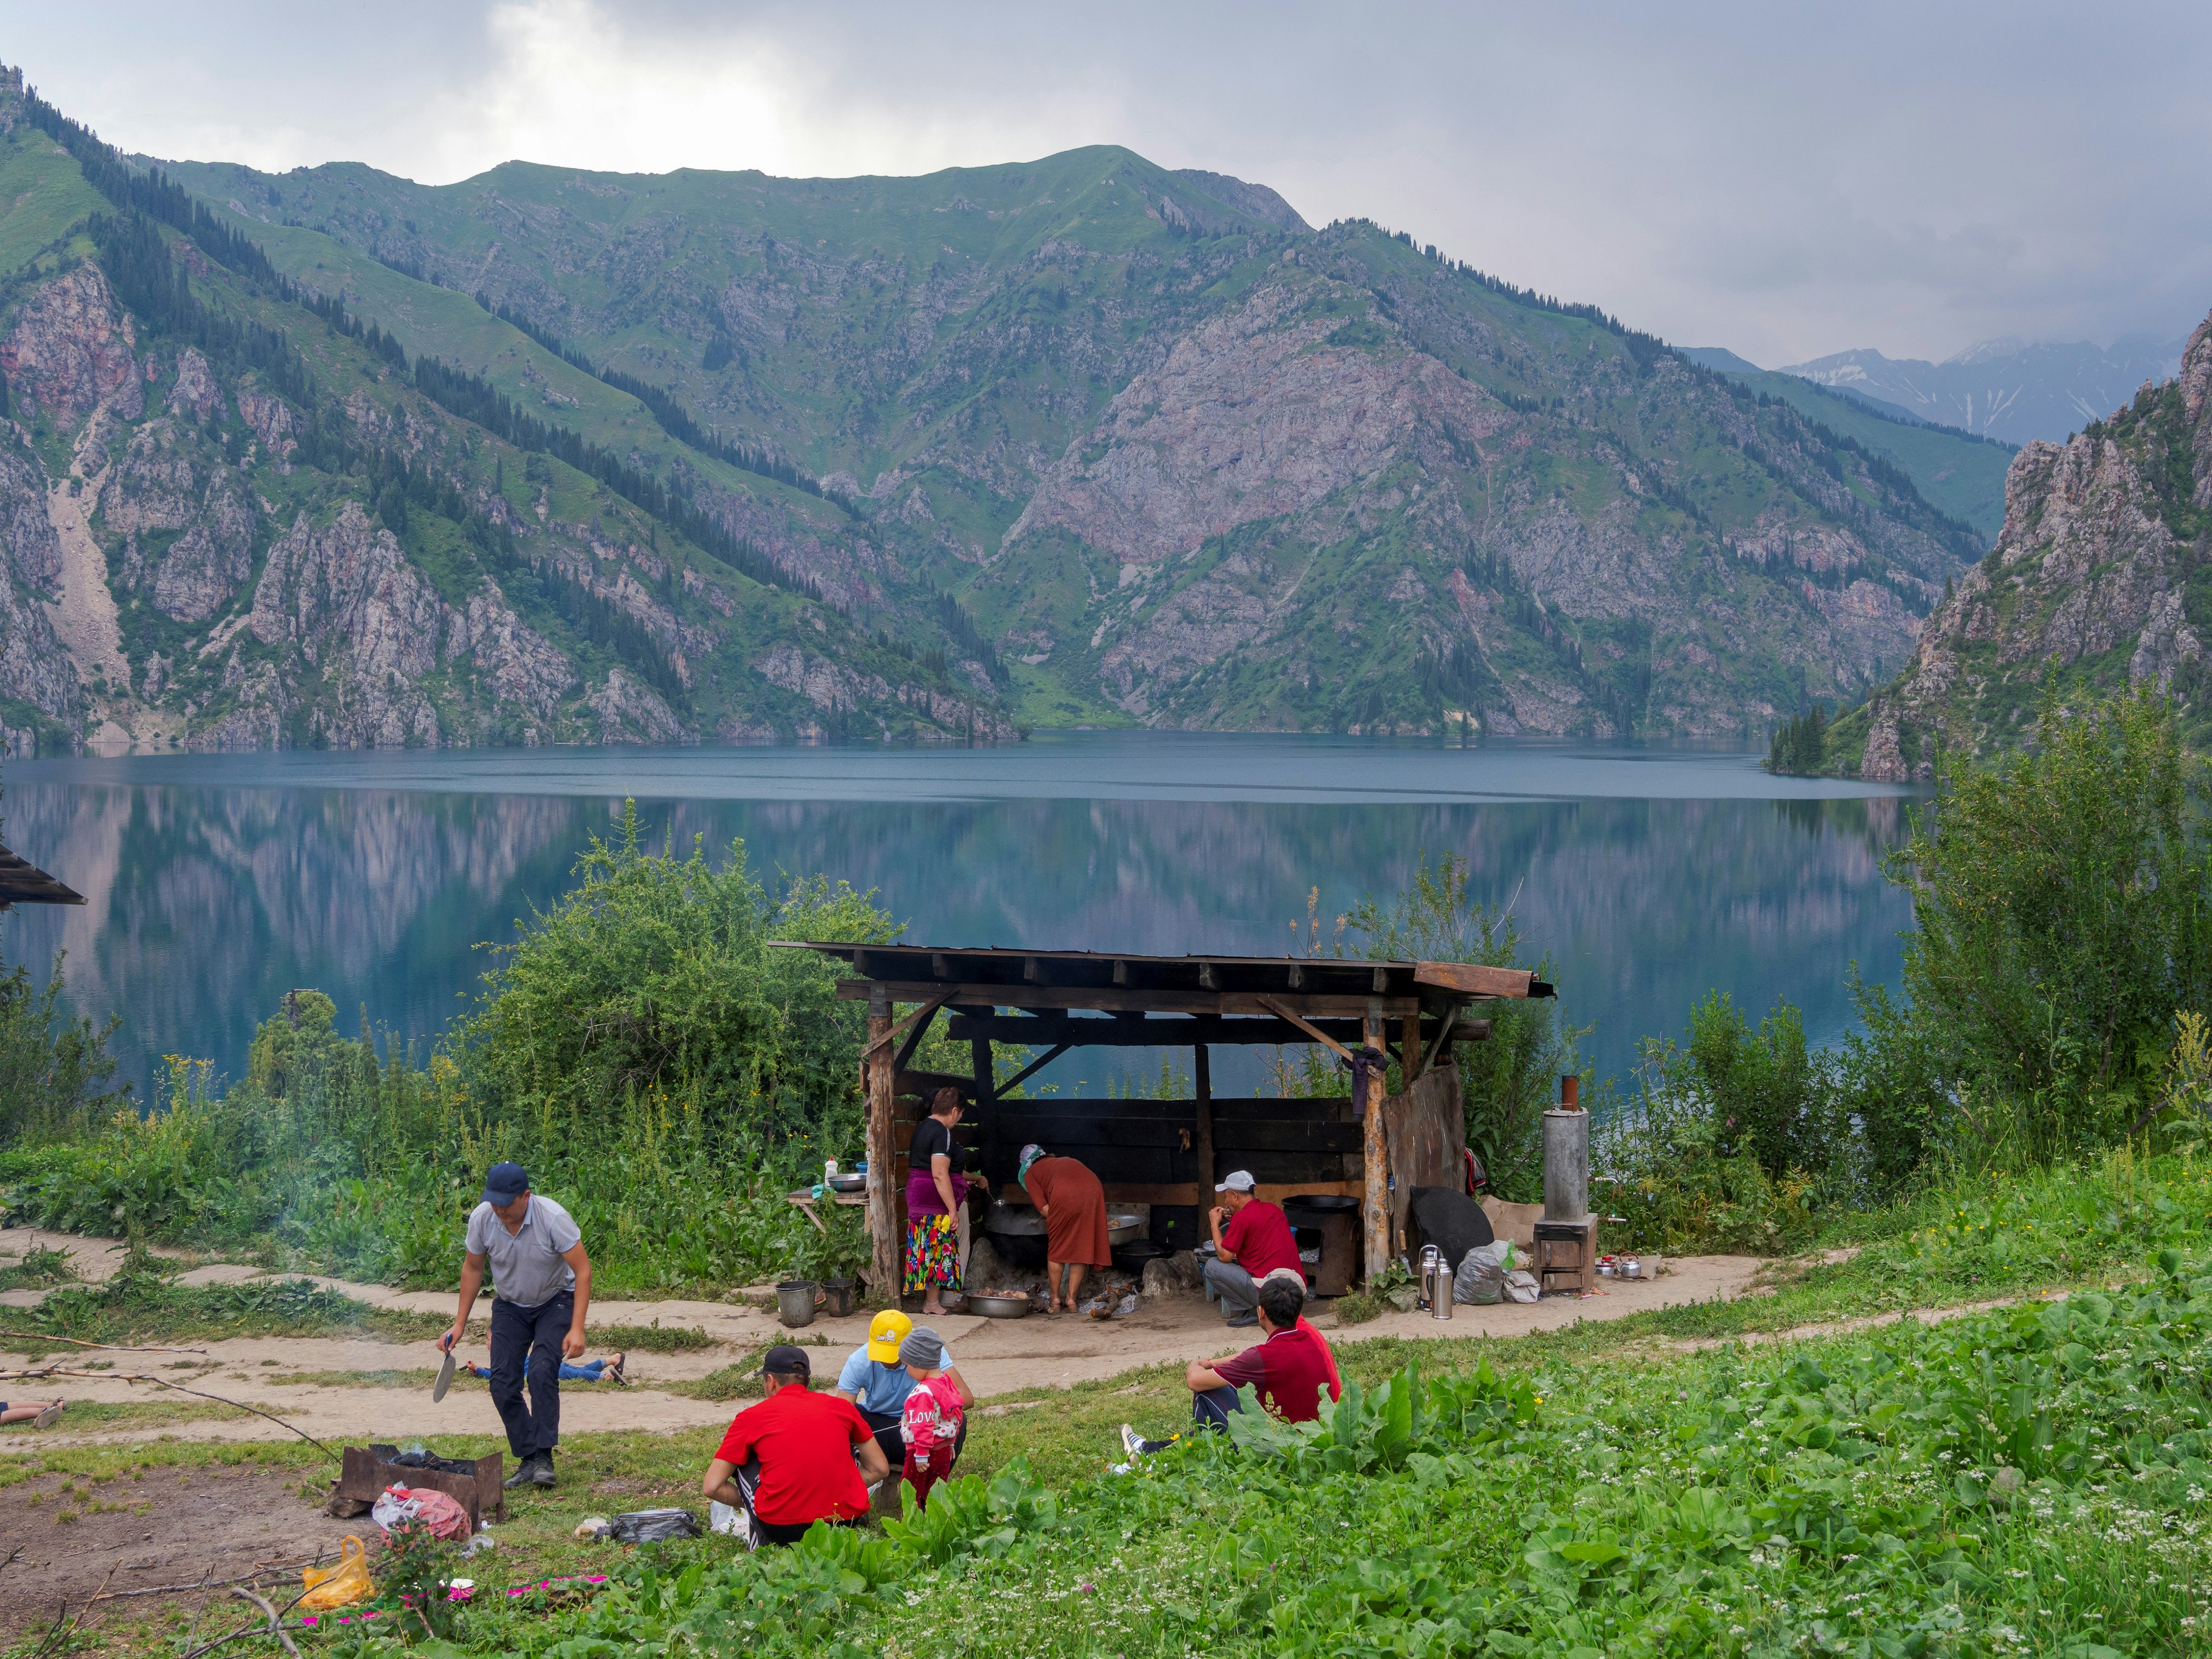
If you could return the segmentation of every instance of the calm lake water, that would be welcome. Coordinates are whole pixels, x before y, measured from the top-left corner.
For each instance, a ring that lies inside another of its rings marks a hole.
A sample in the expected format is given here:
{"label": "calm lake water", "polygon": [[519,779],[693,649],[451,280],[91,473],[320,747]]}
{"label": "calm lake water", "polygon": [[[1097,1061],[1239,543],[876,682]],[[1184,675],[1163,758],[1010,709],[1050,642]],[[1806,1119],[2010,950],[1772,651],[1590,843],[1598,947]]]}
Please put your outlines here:
{"label": "calm lake water", "polygon": [[[1083,733],[986,750],[775,749],[575,750],[178,757],[11,763],[5,773],[5,842],[87,896],[85,908],[27,907],[0,921],[0,951],[39,969],[64,949],[70,1000],[94,1017],[119,1014],[123,1072],[143,1089],[164,1054],[190,1054],[239,1070],[253,1027],[295,986],[325,990],[343,1015],[416,1037],[441,1031],[489,964],[477,943],[512,939],[516,920],[563,890],[574,855],[635,797],[653,832],[744,842],[757,872],[824,872],[874,890],[916,943],[1231,954],[1282,953],[1315,886],[1329,918],[1366,893],[1395,893],[1424,853],[1467,858],[1480,896],[1513,908],[1526,941],[1550,955],[1565,1007],[1601,1073],[1626,1072],[1639,1036],[1680,1033],[1697,998],[1717,988],[1759,1012],[1787,997],[1820,1041],[1850,1029],[1846,968],[1893,981],[1910,903],[1881,877],[1881,859],[1905,834],[1909,798],[1884,786],[1766,777],[1751,755],[1610,744],[1493,743],[1473,750],[1343,738]],[[1050,1076],[1102,1093],[1115,1060],[1097,1050],[1060,1061]],[[1216,1059],[1218,1089],[1257,1082],[1261,1057]]]}

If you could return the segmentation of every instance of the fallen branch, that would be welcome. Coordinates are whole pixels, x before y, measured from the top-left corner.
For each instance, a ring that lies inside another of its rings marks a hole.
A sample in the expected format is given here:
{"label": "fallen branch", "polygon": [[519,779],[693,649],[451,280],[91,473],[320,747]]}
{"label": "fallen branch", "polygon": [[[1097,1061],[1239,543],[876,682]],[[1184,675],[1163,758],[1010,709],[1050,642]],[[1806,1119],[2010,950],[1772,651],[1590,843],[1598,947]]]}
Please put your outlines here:
{"label": "fallen branch", "polygon": [[249,1588],[240,1586],[232,1589],[234,1596],[251,1601],[266,1615],[268,1621],[268,1632],[275,1635],[287,1653],[292,1656],[292,1659],[300,1659],[299,1652],[291,1638],[281,1625],[278,1615],[270,1602]]}
{"label": "fallen branch", "polygon": [[106,1343],[39,1334],[0,1330],[0,1339],[17,1339],[40,1344],[52,1344],[102,1350],[180,1353],[206,1356],[207,1350],[200,1348],[185,1348],[158,1346]]}
{"label": "fallen branch", "polygon": [[319,1551],[313,1558],[301,1558],[294,1561],[275,1561],[263,1564],[249,1573],[230,1580],[209,1583],[204,1580],[181,1584],[138,1588],[118,1592],[106,1592],[92,1599],[98,1600],[128,1599],[157,1595],[179,1594],[208,1589],[226,1588],[254,1583],[260,1577],[268,1573],[319,1565],[325,1552]]}
{"label": "fallen branch", "polygon": [[270,1615],[270,1623],[266,1626],[250,1622],[207,1643],[180,1654],[178,1659],[196,1659],[242,1636],[277,1634],[286,1649],[297,1658],[297,1650],[281,1626],[281,1615],[290,1611],[307,1592],[304,1589],[281,1609],[273,1610],[258,1595],[248,1597]]}
{"label": "fallen branch", "polygon": [[189,1389],[179,1383],[148,1374],[107,1370],[97,1371],[50,1364],[19,1370],[0,1371],[0,1380],[16,1381],[59,1376],[110,1381],[143,1382],[246,1411],[283,1427],[334,1458],[341,1455],[312,1435],[263,1408],[209,1392]]}

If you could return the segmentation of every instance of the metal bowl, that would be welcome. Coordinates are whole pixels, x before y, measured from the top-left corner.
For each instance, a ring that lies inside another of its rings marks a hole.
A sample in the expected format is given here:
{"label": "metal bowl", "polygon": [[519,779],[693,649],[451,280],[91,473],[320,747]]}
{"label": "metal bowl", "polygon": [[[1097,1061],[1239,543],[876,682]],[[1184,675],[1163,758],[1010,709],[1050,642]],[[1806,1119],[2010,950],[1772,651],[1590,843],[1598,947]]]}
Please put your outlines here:
{"label": "metal bowl", "polygon": [[969,1293],[965,1299],[965,1310],[990,1319],[1015,1319],[1027,1316],[1032,1309],[1027,1295],[995,1295]]}
{"label": "metal bowl", "polygon": [[827,1184],[835,1191],[840,1193],[854,1193],[862,1191],[867,1183],[865,1173],[841,1173],[828,1178]]}

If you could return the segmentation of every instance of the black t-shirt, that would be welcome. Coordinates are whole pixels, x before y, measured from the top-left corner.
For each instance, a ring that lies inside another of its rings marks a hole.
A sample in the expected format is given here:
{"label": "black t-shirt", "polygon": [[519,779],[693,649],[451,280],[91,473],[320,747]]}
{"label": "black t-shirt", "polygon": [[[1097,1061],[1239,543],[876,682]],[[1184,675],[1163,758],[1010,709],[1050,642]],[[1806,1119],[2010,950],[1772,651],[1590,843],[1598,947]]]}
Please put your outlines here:
{"label": "black t-shirt", "polygon": [[934,1116],[925,1116],[916,1127],[910,1146],[909,1168],[917,1172],[928,1172],[933,1167],[930,1160],[935,1156],[942,1155],[953,1158],[952,1169],[959,1166],[950,1127]]}

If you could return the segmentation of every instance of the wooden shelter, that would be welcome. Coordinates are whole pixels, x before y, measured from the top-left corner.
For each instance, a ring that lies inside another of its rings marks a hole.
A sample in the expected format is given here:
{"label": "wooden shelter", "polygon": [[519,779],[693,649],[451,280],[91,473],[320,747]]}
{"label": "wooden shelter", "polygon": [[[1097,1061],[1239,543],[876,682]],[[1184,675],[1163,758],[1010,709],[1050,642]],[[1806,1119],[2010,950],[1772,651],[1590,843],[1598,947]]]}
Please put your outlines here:
{"label": "wooden shelter", "polygon": [[3,846],[0,846],[0,912],[17,903],[54,903],[82,905],[86,902],[83,896]]}
{"label": "wooden shelter", "polygon": [[[867,1104],[868,1207],[876,1285],[896,1283],[902,1248],[907,1144],[927,1098],[946,1085],[959,1091],[969,1110],[959,1139],[991,1193],[1025,1202],[1015,1181],[1020,1146],[1032,1140],[1082,1160],[1100,1176],[1109,1201],[1150,1205],[1155,1239],[1194,1243],[1215,1182],[1230,1170],[1249,1170],[1264,1197],[1316,1194],[1358,1199],[1364,1271],[1378,1273],[1399,1246],[1413,1187],[1460,1182],[1465,1131],[1453,1043],[1487,1037],[1490,1023],[1469,1011],[1493,999],[1550,996],[1553,989],[1526,971],[1465,963],[1240,957],[1152,957],[1082,952],[790,942],[851,963],[839,995],[868,1002],[868,1041],[861,1059]],[[1073,1048],[1191,1048],[1193,1098],[1181,1100],[1001,1097]],[[1221,1044],[1299,1045],[1319,1042],[1348,1062],[1359,1049],[1375,1051],[1358,1097],[1217,1098],[1211,1090],[1209,1049]],[[908,1064],[940,1012],[972,1060],[964,1073],[914,1071]],[[1036,1054],[1017,1076],[995,1081],[994,1048],[1004,1042]],[[1399,1060],[1402,1092],[1386,1097],[1384,1056]]]}

